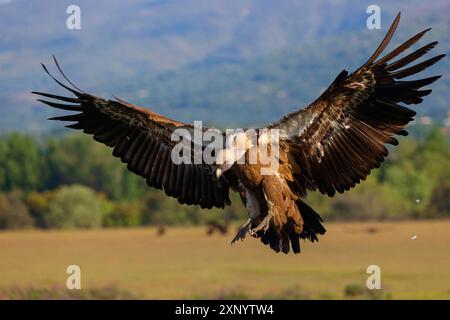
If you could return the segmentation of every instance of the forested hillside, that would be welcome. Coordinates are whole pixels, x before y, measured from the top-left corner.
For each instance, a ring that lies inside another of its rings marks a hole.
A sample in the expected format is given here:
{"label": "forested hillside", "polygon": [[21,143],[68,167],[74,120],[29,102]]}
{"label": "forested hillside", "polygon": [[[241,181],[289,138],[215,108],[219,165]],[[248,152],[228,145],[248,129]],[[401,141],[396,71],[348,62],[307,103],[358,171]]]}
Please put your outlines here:
{"label": "forested hillside", "polygon": [[[384,35],[396,12],[402,11],[402,20],[391,47],[428,27],[434,28],[420,44],[437,40],[441,42],[434,54],[448,53],[450,48],[449,2],[444,0],[433,1],[432,5],[419,0],[378,1],[382,15],[382,30],[368,30],[366,24],[368,2],[322,0],[305,3],[300,1],[242,0],[220,1],[197,0],[146,1],[142,0],[122,1],[77,1],[82,13],[81,30],[67,30],[66,25],[66,8],[73,2],[46,0],[37,1],[14,0],[0,2],[0,132],[18,130],[32,132],[47,131],[55,127],[45,120],[52,112],[35,102],[30,90],[52,90],[56,88],[40,68],[40,62],[51,63],[51,54],[55,54],[70,78],[83,89],[107,97],[115,95],[185,121],[202,120],[220,126],[253,125],[275,120],[284,113],[311,102],[334,78],[342,69],[353,70],[366,60]],[[433,85],[434,92],[418,109],[420,115],[430,115],[439,123],[447,116],[450,81],[450,63],[444,59],[430,70],[430,74],[442,74],[443,78]]]}

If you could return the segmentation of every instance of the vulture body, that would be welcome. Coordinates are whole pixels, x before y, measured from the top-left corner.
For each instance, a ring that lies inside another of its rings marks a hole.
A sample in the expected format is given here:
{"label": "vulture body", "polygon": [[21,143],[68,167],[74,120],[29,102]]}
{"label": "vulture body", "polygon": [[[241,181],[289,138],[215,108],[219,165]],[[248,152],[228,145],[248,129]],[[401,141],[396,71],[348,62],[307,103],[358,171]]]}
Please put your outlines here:
{"label": "vulture body", "polygon": [[[436,81],[440,75],[416,80],[401,80],[418,73],[440,60],[445,55],[438,55],[419,63],[415,62],[438,44],[432,42],[402,57],[397,57],[417,42],[429,29],[421,32],[380,58],[382,53],[390,41],[398,25],[400,18],[398,14],[384,39],[366,63],[352,73],[343,70],[318,99],[305,108],[286,115],[279,121],[266,127],[271,130],[275,129],[279,132],[278,147],[278,167],[269,174],[261,174],[262,164],[248,162],[250,151],[263,145],[268,146],[271,141],[262,129],[257,129],[258,137],[254,142],[245,132],[235,134],[230,145],[222,148],[217,154],[215,163],[174,163],[171,159],[171,153],[176,144],[171,138],[172,133],[179,128],[193,129],[192,125],[173,120],[118,99],[112,100],[103,99],[84,92],[71,83],[61,70],[55,58],[56,66],[68,84],[63,83],[52,76],[43,64],[44,70],[57,82],[75,96],[69,97],[40,92],[32,92],[44,98],[38,100],[52,107],[77,113],[50,119],[73,122],[66,127],[80,130],[93,136],[95,140],[113,148],[113,155],[126,163],[129,170],[145,178],[149,186],[160,189],[183,204],[198,205],[204,208],[223,207],[230,203],[229,189],[238,192],[248,211],[249,219],[240,229],[233,241],[242,239],[248,234],[258,238],[277,252],[300,252],[300,239],[318,240],[317,236],[325,233],[320,216],[303,201],[309,191],[318,191],[331,197],[337,192],[341,193],[350,189],[367,177],[372,169],[377,168],[388,154],[385,144],[398,145],[395,135],[406,135],[405,126],[413,119],[415,112],[401,104],[418,104],[432,90],[422,88]],[[230,151],[240,151],[240,157],[232,157],[229,163]],[[268,147],[269,153],[273,152],[272,147]]]}

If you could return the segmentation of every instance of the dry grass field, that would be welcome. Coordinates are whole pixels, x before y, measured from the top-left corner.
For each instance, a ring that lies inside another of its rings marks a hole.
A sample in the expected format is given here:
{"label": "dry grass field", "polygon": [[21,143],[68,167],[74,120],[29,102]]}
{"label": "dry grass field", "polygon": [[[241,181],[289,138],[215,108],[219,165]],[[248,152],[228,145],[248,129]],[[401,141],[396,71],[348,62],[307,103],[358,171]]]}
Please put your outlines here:
{"label": "dry grass field", "polygon": [[[251,237],[232,247],[229,241],[233,234],[207,236],[204,228],[169,228],[164,236],[158,238],[156,229],[134,229],[79,231],[25,231],[0,233],[0,288],[21,287],[44,288],[59,287],[64,288],[67,275],[65,271],[68,265],[77,264],[82,268],[82,290],[106,287],[117,287],[140,298],[269,298],[295,298],[328,299],[349,298],[344,292],[356,288],[364,288],[367,278],[366,267],[373,264],[380,265],[382,273],[382,298],[399,299],[450,299],[450,221],[428,221],[422,222],[358,223],[326,223],[328,233],[317,243],[303,243],[301,256],[276,254]],[[362,293],[352,297],[361,298],[367,297]]]}

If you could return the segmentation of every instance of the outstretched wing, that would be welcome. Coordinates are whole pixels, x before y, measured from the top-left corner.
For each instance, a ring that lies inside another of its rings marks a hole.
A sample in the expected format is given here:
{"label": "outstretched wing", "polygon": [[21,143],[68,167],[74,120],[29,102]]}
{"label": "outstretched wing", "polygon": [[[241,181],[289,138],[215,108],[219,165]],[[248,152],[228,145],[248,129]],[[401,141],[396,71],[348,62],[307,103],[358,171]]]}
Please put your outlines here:
{"label": "outstretched wing", "polygon": [[145,178],[149,186],[164,190],[167,195],[177,198],[180,203],[191,204],[199,204],[202,208],[223,207],[229,203],[229,186],[224,179],[217,180],[212,166],[205,164],[174,164],[171,160],[171,152],[177,142],[171,140],[171,133],[178,128],[192,128],[192,125],[172,120],[149,110],[138,107],[119,99],[114,101],[101,98],[85,93],[70,82],[61,70],[55,58],[56,65],[63,76],[73,88],[65,85],[50,74],[43,64],[44,70],[60,85],[71,92],[75,97],[68,97],[40,92],[33,93],[52,100],[37,99],[47,105],[59,109],[76,112],[78,113],[51,118],[50,120],[56,120],[74,122],[66,127],[81,130],[85,133],[92,135],[95,140],[113,148],[113,155],[120,158],[127,166],[129,170]]}
{"label": "outstretched wing", "polygon": [[400,14],[398,14],[384,39],[377,49],[364,65],[350,75],[344,69],[320,97],[305,109],[289,114],[269,128],[280,128],[280,138],[288,147],[296,184],[300,194],[305,195],[308,190],[318,190],[332,197],[336,191],[341,193],[348,190],[367,177],[373,168],[377,168],[388,154],[385,144],[398,145],[395,135],[408,135],[404,128],[413,118],[415,112],[400,104],[417,104],[422,102],[422,98],[432,91],[420,89],[437,80],[441,76],[437,76],[416,80],[399,80],[417,73],[432,65],[446,55],[440,55],[407,67],[436,46],[438,42],[433,42],[393,62],[391,60],[417,42],[429,29],[421,32],[378,60],[376,60],[386,47],[391,39],[400,20]]}

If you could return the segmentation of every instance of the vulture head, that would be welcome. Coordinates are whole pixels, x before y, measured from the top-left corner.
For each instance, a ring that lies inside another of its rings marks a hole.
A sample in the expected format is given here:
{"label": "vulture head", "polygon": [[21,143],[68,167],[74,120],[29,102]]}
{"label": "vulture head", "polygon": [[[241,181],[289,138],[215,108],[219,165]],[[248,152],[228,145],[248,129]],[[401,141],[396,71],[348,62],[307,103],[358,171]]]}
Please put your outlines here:
{"label": "vulture head", "polygon": [[216,170],[216,175],[219,179],[223,173],[228,170],[236,163],[245,163],[245,155],[248,150],[253,147],[256,143],[252,138],[248,132],[239,131],[231,134],[227,136],[226,148],[219,150],[216,157],[216,163],[218,166]]}

